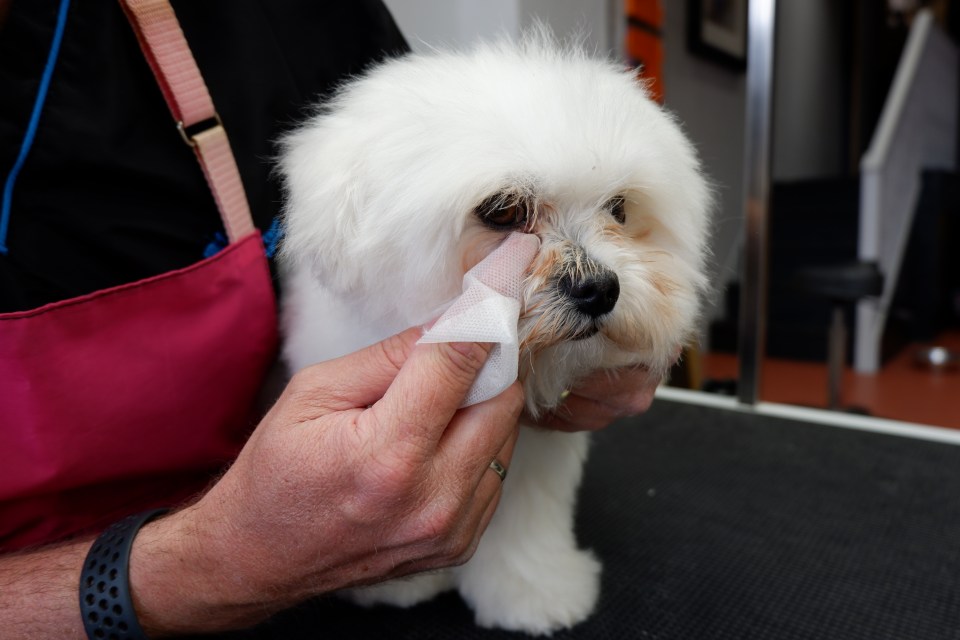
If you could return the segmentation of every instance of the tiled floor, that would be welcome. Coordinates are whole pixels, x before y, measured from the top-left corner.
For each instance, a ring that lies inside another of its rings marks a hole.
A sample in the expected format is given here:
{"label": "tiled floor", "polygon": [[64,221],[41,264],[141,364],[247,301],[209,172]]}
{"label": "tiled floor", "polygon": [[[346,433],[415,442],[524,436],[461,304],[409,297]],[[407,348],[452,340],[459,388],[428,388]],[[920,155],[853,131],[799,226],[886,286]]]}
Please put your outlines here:
{"label": "tiled floor", "polygon": [[[903,351],[890,361],[875,375],[858,374],[849,369],[845,370],[842,383],[841,399],[842,405],[861,407],[878,417],[960,429],[960,367],[942,371],[933,371],[917,367],[913,361],[915,349],[924,345],[916,345]],[[825,364],[774,359],[764,359],[761,375],[761,399],[766,401],[824,408],[827,402],[827,373]],[[729,354],[709,353],[703,355],[702,372],[704,379],[727,379],[737,377],[737,357]],[[936,344],[960,351],[960,330],[942,335]]]}

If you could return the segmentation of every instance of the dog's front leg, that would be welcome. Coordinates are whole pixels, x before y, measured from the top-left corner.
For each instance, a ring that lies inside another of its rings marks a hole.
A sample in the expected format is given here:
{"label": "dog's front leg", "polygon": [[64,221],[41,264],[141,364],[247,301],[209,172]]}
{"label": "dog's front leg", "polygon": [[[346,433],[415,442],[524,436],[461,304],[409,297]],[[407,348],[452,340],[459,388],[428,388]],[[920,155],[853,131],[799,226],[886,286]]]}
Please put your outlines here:
{"label": "dog's front leg", "polygon": [[589,443],[587,434],[552,432],[523,427],[498,508],[472,559],[457,571],[457,582],[461,594],[474,610],[478,625],[545,634],[572,626],[591,615],[599,595],[600,564],[590,553],[577,548],[573,530],[575,502]]}

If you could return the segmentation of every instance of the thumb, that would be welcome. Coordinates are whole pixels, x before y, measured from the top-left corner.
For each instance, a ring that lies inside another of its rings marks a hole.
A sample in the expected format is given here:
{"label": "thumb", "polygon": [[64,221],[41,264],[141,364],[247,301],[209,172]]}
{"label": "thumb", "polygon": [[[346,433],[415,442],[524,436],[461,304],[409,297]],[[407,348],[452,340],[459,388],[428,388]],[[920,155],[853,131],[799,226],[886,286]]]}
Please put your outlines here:
{"label": "thumb", "polygon": [[419,344],[415,346],[398,374],[383,396],[364,416],[377,422],[377,431],[392,441],[412,441],[429,445],[423,450],[432,451],[460,406],[483,365],[493,345],[488,343],[453,342],[451,343]]}
{"label": "thumb", "polygon": [[368,407],[381,399],[407,360],[421,334],[421,329],[414,327],[353,353],[308,367],[297,374],[300,379],[303,399],[320,409],[320,415],[328,412]]}

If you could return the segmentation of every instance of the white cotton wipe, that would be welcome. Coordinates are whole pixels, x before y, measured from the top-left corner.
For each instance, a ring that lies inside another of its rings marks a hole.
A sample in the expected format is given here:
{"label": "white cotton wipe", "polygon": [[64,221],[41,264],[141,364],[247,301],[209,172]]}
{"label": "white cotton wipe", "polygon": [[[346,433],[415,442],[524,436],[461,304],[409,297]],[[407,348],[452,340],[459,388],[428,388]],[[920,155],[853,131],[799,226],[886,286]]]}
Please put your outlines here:
{"label": "white cotton wipe", "polygon": [[496,342],[461,406],[465,407],[493,398],[509,387],[518,377],[519,346],[518,333],[521,287],[528,268],[540,248],[539,239],[534,235],[514,232],[487,257],[464,275],[463,292],[421,338],[420,343],[465,342]]}

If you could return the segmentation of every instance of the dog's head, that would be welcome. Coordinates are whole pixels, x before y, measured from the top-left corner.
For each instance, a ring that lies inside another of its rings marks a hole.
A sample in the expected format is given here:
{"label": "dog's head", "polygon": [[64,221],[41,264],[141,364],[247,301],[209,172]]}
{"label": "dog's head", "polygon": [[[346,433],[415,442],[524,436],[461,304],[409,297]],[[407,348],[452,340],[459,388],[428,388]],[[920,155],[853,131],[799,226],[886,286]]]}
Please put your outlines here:
{"label": "dog's head", "polygon": [[367,311],[409,325],[426,321],[459,292],[462,276],[512,231],[535,233],[541,240],[541,250],[525,283],[521,325],[521,373],[535,372],[536,383],[527,386],[537,404],[548,405],[573,378],[595,368],[641,363],[662,373],[674,360],[678,346],[693,337],[702,286],[710,194],[693,149],[672,118],[650,99],[632,72],[586,55],[575,47],[560,47],[541,33],[518,44],[484,45],[469,53],[414,55],[385,63],[346,85],[305,126],[286,137],[281,165],[287,187],[285,259],[311,268],[329,291],[366,300]]}

